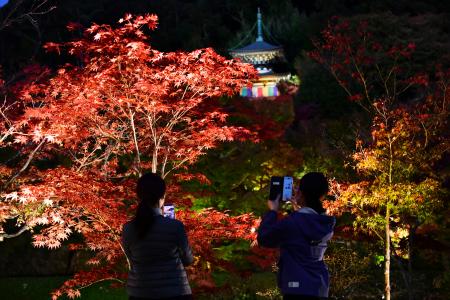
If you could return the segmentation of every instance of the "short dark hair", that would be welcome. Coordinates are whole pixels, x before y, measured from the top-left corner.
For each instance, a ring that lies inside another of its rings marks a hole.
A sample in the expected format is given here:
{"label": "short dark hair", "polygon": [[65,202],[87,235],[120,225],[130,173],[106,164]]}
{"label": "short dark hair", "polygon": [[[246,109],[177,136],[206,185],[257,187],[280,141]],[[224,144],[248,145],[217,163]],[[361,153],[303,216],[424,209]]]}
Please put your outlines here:
{"label": "short dark hair", "polygon": [[326,212],[322,205],[320,198],[328,193],[329,189],[328,181],[324,174],[320,172],[311,172],[304,175],[300,180],[299,189],[302,193],[304,197],[306,206],[312,208],[320,214]]}

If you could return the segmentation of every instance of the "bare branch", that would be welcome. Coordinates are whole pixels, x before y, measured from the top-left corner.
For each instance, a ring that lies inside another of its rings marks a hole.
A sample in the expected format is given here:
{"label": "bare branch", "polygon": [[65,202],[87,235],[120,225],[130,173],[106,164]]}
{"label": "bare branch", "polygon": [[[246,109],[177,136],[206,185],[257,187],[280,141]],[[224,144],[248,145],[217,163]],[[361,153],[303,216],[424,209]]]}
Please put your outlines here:
{"label": "bare branch", "polygon": [[140,153],[138,144],[137,140],[136,127],[135,129],[134,115],[135,113],[131,111],[130,105],[128,105],[130,116],[130,121],[132,129],[133,139],[135,145],[136,151],[136,160],[138,165],[137,166],[137,170],[140,177],[141,175],[141,167]]}
{"label": "bare branch", "polygon": [[46,138],[43,138],[41,142],[38,145],[30,154],[26,162],[18,172],[3,186],[6,187],[10,185],[21,173],[25,171],[33,159],[38,150],[43,146],[46,140]]}
{"label": "bare branch", "polygon": [[15,233],[11,234],[4,233],[0,233],[0,242],[4,240],[6,238],[14,238],[20,235],[29,229],[28,226],[24,225],[20,230]]}
{"label": "bare branch", "polygon": [[123,284],[124,282],[121,280],[117,278],[109,277],[108,278],[104,278],[90,283],[90,284],[85,285],[77,289],[83,289],[89,287],[93,285],[104,281],[108,281],[109,280],[118,282]]}
{"label": "bare branch", "polygon": [[8,14],[0,23],[0,31],[1,31],[11,26],[16,23],[21,23],[25,20],[28,20],[36,29],[37,23],[35,17],[47,14],[57,8],[55,6],[51,6],[47,8],[43,7],[47,4],[48,0],[35,0],[32,5],[30,9],[24,12],[19,12],[24,2],[23,0],[17,0],[14,5],[11,9]]}

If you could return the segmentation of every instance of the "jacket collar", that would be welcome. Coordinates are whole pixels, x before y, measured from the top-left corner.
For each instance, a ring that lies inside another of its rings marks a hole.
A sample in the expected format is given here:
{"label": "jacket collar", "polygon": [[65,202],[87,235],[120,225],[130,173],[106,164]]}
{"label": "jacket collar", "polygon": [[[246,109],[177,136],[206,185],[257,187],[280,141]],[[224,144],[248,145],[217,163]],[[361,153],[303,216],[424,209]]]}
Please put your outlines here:
{"label": "jacket collar", "polygon": [[317,214],[315,215],[319,214],[313,209],[309,207],[302,207],[297,211],[300,213],[313,214]]}
{"label": "jacket collar", "polygon": [[162,215],[161,209],[159,208],[152,207],[151,209],[154,214],[157,215]]}

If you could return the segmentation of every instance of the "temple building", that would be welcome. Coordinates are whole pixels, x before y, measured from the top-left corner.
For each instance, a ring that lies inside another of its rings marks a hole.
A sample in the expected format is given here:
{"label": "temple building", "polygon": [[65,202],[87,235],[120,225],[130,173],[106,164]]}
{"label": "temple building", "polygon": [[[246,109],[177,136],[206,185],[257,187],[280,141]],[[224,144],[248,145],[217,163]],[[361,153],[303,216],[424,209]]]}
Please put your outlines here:
{"label": "temple building", "polygon": [[279,91],[277,87],[277,83],[282,80],[287,80],[291,77],[289,73],[275,73],[272,69],[273,64],[286,61],[285,59],[282,46],[277,45],[273,45],[265,41],[263,37],[263,29],[262,16],[259,8],[258,7],[257,20],[257,36],[255,42],[241,48],[237,48],[230,50],[230,55],[235,58],[239,58],[244,62],[253,64],[258,72],[259,79],[253,82],[251,87],[243,87],[241,90],[240,95],[244,97],[254,98],[269,97],[275,97],[280,95]]}

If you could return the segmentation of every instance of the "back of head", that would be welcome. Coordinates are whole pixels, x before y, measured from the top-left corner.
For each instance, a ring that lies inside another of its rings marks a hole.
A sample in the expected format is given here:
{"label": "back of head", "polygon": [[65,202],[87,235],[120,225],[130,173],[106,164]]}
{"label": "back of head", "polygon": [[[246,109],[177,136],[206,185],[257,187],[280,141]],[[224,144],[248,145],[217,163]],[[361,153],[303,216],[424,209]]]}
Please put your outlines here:
{"label": "back of head", "polygon": [[322,205],[320,198],[328,193],[329,190],[328,181],[324,174],[319,172],[310,172],[303,176],[300,181],[299,190],[301,191],[305,201],[306,206],[310,207],[320,214],[326,212]]}
{"label": "back of head", "polygon": [[134,220],[134,223],[137,228],[138,236],[142,238],[149,230],[154,221],[155,213],[153,212],[153,208],[158,206],[160,199],[164,197],[166,189],[165,181],[158,175],[154,173],[146,173],[140,177],[137,183],[136,192],[139,199],[139,202]]}
{"label": "back of head", "polygon": [[136,192],[138,197],[141,202],[143,201],[152,206],[158,203],[159,200],[163,197],[165,193],[166,187],[164,180],[157,174],[153,173],[146,173],[139,178],[137,183]]}

